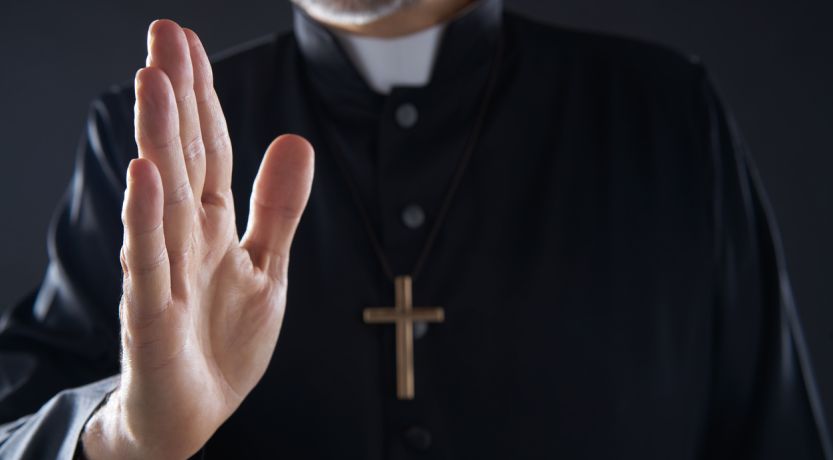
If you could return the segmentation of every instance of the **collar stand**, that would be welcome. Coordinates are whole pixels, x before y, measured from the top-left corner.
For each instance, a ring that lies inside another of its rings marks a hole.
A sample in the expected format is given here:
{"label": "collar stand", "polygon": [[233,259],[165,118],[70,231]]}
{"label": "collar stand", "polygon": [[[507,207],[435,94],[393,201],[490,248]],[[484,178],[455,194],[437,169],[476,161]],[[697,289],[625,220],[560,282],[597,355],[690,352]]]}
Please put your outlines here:
{"label": "collar stand", "polygon": [[[422,84],[448,81],[461,78],[468,72],[477,70],[491,59],[500,33],[502,14],[502,0],[478,0],[444,25],[440,25],[435,37],[434,52],[429,56],[422,56],[422,60],[428,60],[428,68],[421,71],[430,77]],[[327,86],[339,88],[356,96],[370,96],[387,92],[398,86],[413,86],[414,82],[392,79],[388,80],[388,85],[378,87],[371,77],[366,80],[363,76],[365,70],[361,59],[351,60],[351,44],[346,45],[333,31],[311,17],[299,7],[294,6],[294,35],[312,78]],[[380,59],[374,66],[386,66]],[[422,32],[418,32],[403,38],[414,37]],[[405,66],[415,64],[402,61]]]}

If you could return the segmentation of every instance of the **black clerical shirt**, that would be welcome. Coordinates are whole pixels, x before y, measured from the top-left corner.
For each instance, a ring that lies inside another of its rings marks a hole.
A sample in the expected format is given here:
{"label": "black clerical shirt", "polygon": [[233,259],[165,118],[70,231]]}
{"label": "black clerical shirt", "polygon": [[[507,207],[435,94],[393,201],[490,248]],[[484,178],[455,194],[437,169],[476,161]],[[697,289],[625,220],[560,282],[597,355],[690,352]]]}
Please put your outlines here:
{"label": "black clerical shirt", "polygon": [[[665,48],[632,40],[549,26],[503,11],[500,0],[485,0],[447,26],[429,85],[397,88],[385,97],[370,90],[327,30],[297,10],[294,30],[239,49],[215,61],[215,82],[228,119],[234,150],[234,192],[240,229],[246,222],[251,184],[266,146],[277,135],[293,131],[308,138],[316,148],[316,175],[309,204],[293,244],[288,306],[277,350],[263,379],[199,454],[208,459],[245,458],[467,459],[471,458],[822,459],[823,432],[818,401],[769,210],[743,145],[699,62]],[[133,90],[129,85],[107,92],[93,104],[72,183],[49,235],[50,267],[39,292],[7,312],[0,333],[0,418],[13,422],[0,429],[0,458],[72,458],[83,423],[117,381],[118,343],[120,213],[126,165],[137,154],[132,135]],[[393,305],[393,286],[382,271],[334,159],[341,154],[396,274],[409,274],[433,222],[474,119],[499,42],[504,47],[495,93],[471,161],[414,291],[415,305],[443,305],[446,319],[421,331],[415,343],[416,399],[402,402],[395,397],[394,328],[362,323],[364,307]]]}

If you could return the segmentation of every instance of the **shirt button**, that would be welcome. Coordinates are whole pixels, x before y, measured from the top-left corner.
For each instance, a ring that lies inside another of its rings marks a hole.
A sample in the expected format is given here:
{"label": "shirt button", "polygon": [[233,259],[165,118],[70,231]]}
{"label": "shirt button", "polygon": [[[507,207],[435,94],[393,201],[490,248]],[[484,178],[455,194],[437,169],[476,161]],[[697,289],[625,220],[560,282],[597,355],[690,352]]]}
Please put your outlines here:
{"label": "shirt button", "polygon": [[417,229],[423,225],[426,217],[423,209],[419,205],[411,204],[404,208],[401,215],[402,221],[405,226],[410,229]]}
{"label": "shirt button", "polygon": [[411,128],[418,122],[418,112],[416,107],[410,103],[405,103],[398,107],[395,112],[395,119],[399,126],[403,128]]}
{"label": "shirt button", "polygon": [[403,434],[404,440],[407,446],[416,451],[423,452],[427,451],[431,447],[432,441],[431,433],[424,428],[417,426],[413,426],[405,431]]}
{"label": "shirt button", "polygon": [[413,327],[413,334],[416,339],[420,339],[426,335],[428,331],[428,323],[424,322],[414,322]]}

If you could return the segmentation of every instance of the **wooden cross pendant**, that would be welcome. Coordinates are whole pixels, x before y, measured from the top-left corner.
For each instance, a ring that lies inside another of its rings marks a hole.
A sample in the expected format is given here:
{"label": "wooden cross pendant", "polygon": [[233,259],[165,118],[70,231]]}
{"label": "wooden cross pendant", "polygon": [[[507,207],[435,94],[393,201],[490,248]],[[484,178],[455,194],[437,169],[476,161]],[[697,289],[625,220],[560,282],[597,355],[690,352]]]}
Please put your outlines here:
{"label": "wooden cross pendant", "polygon": [[415,392],[414,386],[413,330],[414,322],[444,322],[444,311],[442,307],[413,307],[412,292],[412,278],[408,276],[397,276],[395,280],[395,307],[375,307],[363,309],[363,321],[368,324],[395,324],[396,330],[397,397],[401,400],[413,400]]}

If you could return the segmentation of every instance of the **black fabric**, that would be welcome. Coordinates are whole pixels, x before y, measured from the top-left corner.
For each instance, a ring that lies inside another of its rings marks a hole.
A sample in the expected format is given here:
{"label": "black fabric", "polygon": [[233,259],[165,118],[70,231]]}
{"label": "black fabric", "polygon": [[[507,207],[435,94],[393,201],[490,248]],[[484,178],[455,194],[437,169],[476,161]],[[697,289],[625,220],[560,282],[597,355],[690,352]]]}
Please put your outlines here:
{"label": "black fabric", "polygon": [[46,459],[84,459],[83,450],[79,448],[78,441],[88,417],[102,404],[106,396],[118,385],[118,375],[80,387],[62,391],[53,397],[34,414],[0,426],[0,458],[35,460]]}
{"label": "black fabric", "polygon": [[[291,131],[308,137],[316,148],[316,176],[310,201],[293,245],[288,306],[278,346],[266,376],[200,453],[206,458],[466,458],[821,459],[824,427],[771,216],[745,149],[699,62],[657,45],[543,25],[504,11],[499,0],[484,0],[447,28],[429,86],[396,88],[386,97],[370,91],[329,32],[299,11],[294,34],[277,35],[217,59],[214,78],[227,116],[235,152],[234,191],[240,230],[246,222],[251,184],[266,146],[277,135]],[[132,87],[109,91],[94,104],[73,182],[50,235],[50,270],[36,298],[8,311],[0,332],[0,414],[5,421],[34,411],[57,390],[100,379],[118,371],[119,217],[126,164],[136,153],[132,138]],[[411,268],[458,159],[501,34],[505,47],[493,109],[424,273],[415,284],[415,305],[443,305],[447,317],[415,342],[416,400],[395,400],[393,327],[363,325],[362,308],[392,304],[393,288],[380,269],[323,135],[323,125],[335,132],[396,273],[405,274]],[[45,430],[58,444],[78,434],[62,428],[90,413],[56,405],[53,428],[21,422],[6,430],[0,457],[22,458],[21,441]],[[400,212],[411,203],[424,208],[428,222],[415,230],[403,224]],[[408,129],[397,125],[396,109],[406,102],[418,108],[418,122]]]}

